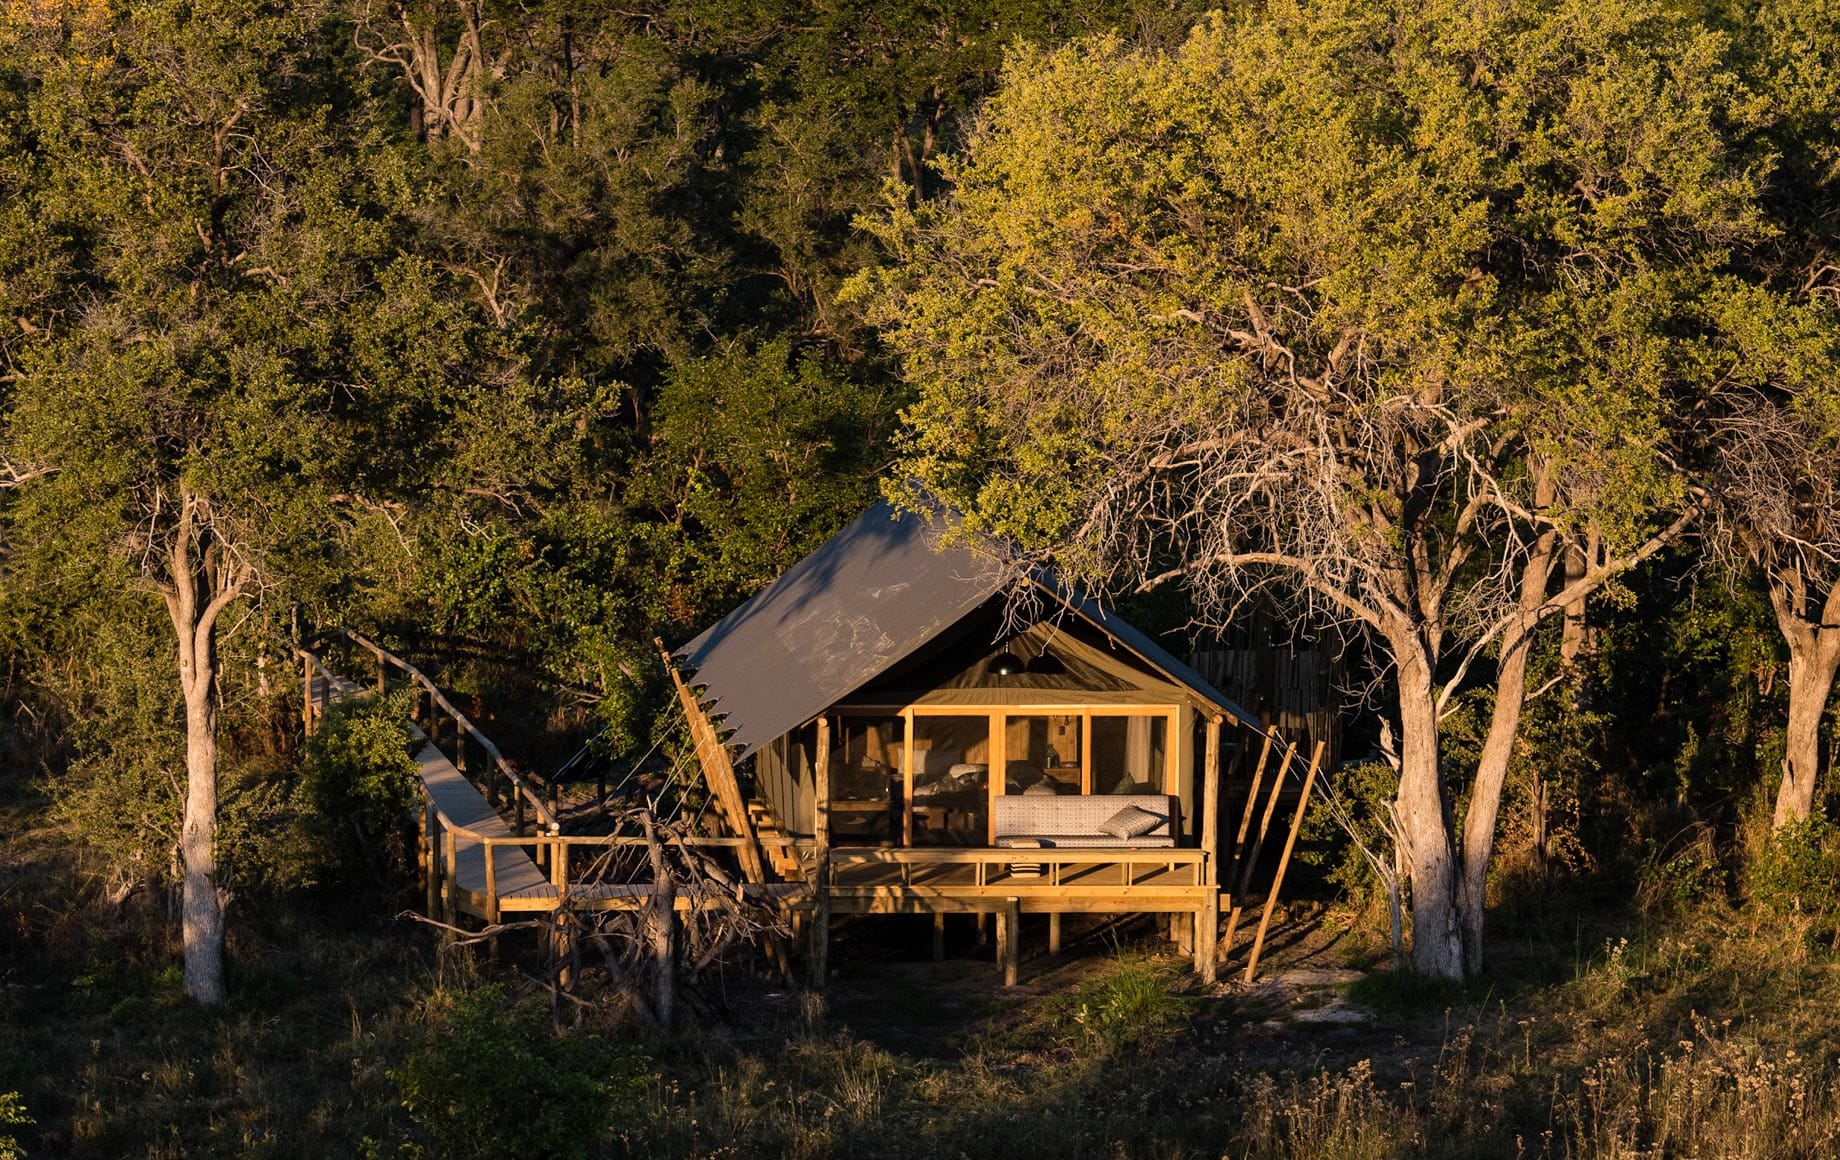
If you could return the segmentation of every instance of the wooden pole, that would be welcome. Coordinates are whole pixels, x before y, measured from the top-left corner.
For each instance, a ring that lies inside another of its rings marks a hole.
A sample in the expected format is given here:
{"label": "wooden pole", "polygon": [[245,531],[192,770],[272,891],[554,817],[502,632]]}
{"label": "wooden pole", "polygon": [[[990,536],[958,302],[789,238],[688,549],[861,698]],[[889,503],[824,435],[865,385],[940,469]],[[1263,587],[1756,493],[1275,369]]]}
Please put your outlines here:
{"label": "wooden pole", "polygon": [[1206,722],[1204,738],[1204,771],[1201,844],[1205,856],[1204,883],[1209,888],[1204,906],[1197,910],[1195,920],[1195,968],[1204,985],[1216,981],[1218,951],[1213,924],[1206,921],[1206,915],[1218,916],[1219,809],[1220,783],[1219,753],[1222,718],[1216,714]]}
{"label": "wooden pole", "polygon": [[1019,982],[1020,936],[1019,911],[1019,898],[1005,898],[998,926],[998,955],[1002,965],[1004,986],[1014,986]]}
{"label": "wooden pole", "polygon": [[313,685],[313,661],[311,656],[303,652],[302,657],[303,681],[303,726],[306,733],[310,735],[315,731],[315,707]]}
{"label": "wooden pole", "polygon": [[1264,735],[1260,756],[1254,769],[1240,823],[1237,832],[1232,853],[1232,861],[1225,882],[1232,883],[1236,881],[1239,863],[1244,851],[1256,805],[1257,798],[1273,743],[1273,736],[1268,730]]}
{"label": "wooden pole", "polygon": [[1297,748],[1296,742],[1291,742],[1288,747],[1274,775],[1265,810],[1249,854],[1240,868],[1240,875],[1235,892],[1242,896],[1246,894],[1273,817],[1289,769]]}
{"label": "wooden pole", "polygon": [[1218,979],[1218,936],[1219,900],[1217,895],[1210,893],[1204,905],[1198,909],[1195,915],[1195,969],[1203,985],[1213,985]]}
{"label": "wooden pole", "polygon": [[1058,912],[1051,912],[1048,917],[1049,921],[1048,952],[1051,956],[1060,956],[1062,948],[1062,915]]}
{"label": "wooden pole", "polygon": [[1221,940],[1221,960],[1226,961],[1231,959],[1236,933],[1242,911],[1240,905],[1230,905],[1227,924],[1225,933]]}
{"label": "wooden pole", "polygon": [[424,802],[422,830],[424,845],[425,899],[425,912],[430,919],[438,918],[440,902],[440,878],[438,862],[439,820],[432,802]]}
{"label": "wooden pole", "polygon": [[486,919],[489,924],[497,924],[499,916],[499,903],[497,887],[496,862],[496,848],[489,839],[480,843],[485,863]]}
{"label": "wooden pole", "polygon": [[932,959],[936,962],[944,960],[946,945],[946,916],[944,912],[936,912],[933,916],[932,949]]}
{"label": "wooden pole", "polygon": [[375,681],[377,694],[381,697],[387,693],[386,680],[386,666],[383,654],[380,649],[376,655],[376,676]]}
{"label": "wooden pole", "polygon": [[810,957],[811,987],[823,991],[828,981],[828,951],[830,922],[831,850],[830,810],[831,796],[830,760],[831,729],[828,715],[820,715],[816,724],[816,750],[814,766],[814,828],[816,855],[814,892],[815,910],[811,932]]}
{"label": "wooden pole", "polygon": [[1272,887],[1265,903],[1245,974],[1245,980],[1250,983],[1254,977],[1267,929],[1292,852],[1303,822],[1309,798],[1320,764],[1326,742],[1320,740],[1316,743],[1286,843],[1283,849]]}
{"label": "wooden pole", "polygon": [[455,896],[455,873],[457,869],[456,844],[455,835],[451,829],[443,828],[443,844],[444,848],[442,882],[442,920],[450,926],[457,924],[457,900]]}

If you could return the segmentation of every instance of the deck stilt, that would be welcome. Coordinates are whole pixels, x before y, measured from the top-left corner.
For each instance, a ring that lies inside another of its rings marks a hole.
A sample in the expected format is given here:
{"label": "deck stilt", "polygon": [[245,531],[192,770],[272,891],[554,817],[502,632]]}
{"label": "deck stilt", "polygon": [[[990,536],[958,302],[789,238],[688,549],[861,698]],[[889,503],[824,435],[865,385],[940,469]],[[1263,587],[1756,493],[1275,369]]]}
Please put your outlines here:
{"label": "deck stilt", "polygon": [[1062,916],[1059,912],[1049,913],[1048,953],[1052,956],[1060,956],[1062,949]]}
{"label": "deck stilt", "polygon": [[1219,899],[1211,899],[1195,913],[1194,967],[1203,985],[1211,986],[1217,982],[1218,966],[1218,933]]}
{"label": "deck stilt", "polygon": [[1016,898],[1005,899],[1004,907],[998,919],[998,957],[1002,967],[1004,986],[1014,986],[1019,982],[1020,939],[1020,900]]}

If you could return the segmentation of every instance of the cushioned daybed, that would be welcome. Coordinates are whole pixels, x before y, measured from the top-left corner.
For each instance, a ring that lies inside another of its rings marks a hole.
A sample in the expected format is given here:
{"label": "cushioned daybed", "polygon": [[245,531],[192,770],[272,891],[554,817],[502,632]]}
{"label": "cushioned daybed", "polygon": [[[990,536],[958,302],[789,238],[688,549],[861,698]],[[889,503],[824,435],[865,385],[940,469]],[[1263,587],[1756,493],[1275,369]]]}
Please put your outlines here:
{"label": "cushioned daybed", "polygon": [[[997,848],[1166,848],[1175,846],[1173,819],[1175,802],[1168,794],[1055,795],[1002,795],[995,799],[994,829]],[[1107,832],[1107,824],[1129,806],[1154,817],[1155,825],[1138,835],[1126,837]]]}

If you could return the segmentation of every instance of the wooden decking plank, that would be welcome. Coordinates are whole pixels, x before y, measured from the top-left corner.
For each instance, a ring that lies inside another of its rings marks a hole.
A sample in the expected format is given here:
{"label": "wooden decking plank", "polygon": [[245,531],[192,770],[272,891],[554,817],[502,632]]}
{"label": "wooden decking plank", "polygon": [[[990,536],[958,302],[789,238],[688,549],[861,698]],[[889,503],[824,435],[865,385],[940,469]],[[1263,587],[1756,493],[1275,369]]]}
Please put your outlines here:
{"label": "wooden decking plank", "polygon": [[[517,835],[479,791],[426,736],[419,727],[410,726],[412,741],[421,743],[413,756],[426,794],[445,821],[489,838],[513,838]],[[535,862],[528,847],[506,847],[495,850],[495,874],[499,897],[543,897],[542,890],[554,897],[555,889]],[[484,897],[486,883],[485,847],[472,838],[456,833],[454,881],[463,890]],[[316,676],[315,693],[328,703],[365,693],[365,689],[340,676]]]}
{"label": "wooden decking plank", "polygon": [[[514,831],[436,746],[426,740],[416,755],[418,773],[430,798],[443,818],[453,825],[470,830],[486,838],[516,838]],[[500,898],[542,888],[553,889],[526,847],[503,847],[495,850],[496,887]],[[483,894],[486,886],[485,846],[463,834],[455,834],[455,881],[464,889]]]}

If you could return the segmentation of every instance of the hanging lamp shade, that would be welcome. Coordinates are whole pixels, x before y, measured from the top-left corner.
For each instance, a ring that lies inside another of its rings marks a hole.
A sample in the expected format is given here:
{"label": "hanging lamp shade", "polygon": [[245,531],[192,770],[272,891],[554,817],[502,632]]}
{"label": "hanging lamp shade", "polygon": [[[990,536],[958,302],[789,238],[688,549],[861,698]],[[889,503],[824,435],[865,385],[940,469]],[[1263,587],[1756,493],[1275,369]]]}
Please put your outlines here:
{"label": "hanging lamp shade", "polygon": [[992,675],[1006,677],[1019,676],[1028,670],[1023,659],[1007,649],[992,658],[987,668],[987,672]]}

